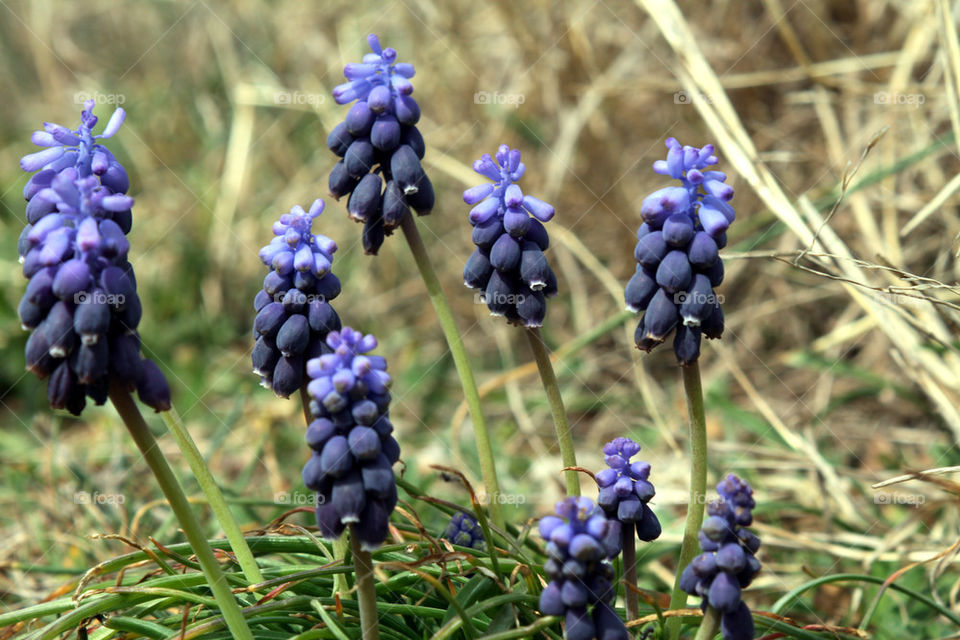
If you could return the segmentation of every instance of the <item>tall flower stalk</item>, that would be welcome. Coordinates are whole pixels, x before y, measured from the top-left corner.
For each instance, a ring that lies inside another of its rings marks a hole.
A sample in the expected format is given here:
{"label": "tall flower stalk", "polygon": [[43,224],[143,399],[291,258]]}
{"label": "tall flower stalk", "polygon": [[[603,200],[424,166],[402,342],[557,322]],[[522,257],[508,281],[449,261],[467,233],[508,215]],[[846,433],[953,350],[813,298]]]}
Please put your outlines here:
{"label": "tall flower stalk", "polygon": [[416,126],[420,116],[420,107],[412,96],[413,64],[397,62],[397,52],[391,48],[383,48],[375,34],[367,39],[372,51],[361,62],[346,65],[344,71],[347,82],[335,88],[333,94],[337,104],[353,103],[345,119],[330,132],[326,144],[340,159],[329,175],[329,190],[336,199],[348,195],[347,210],[350,217],[363,224],[363,247],[368,254],[376,254],[387,236],[398,228],[402,229],[439,320],[446,341],[451,352],[473,423],[481,471],[492,519],[502,529],[505,525],[499,500],[501,495],[493,448],[472,369],[450,306],[410,210],[424,216],[432,210],[435,198],[432,185],[420,162],[426,151],[424,140]]}
{"label": "tall flower stalk", "polygon": [[[685,606],[687,594],[680,588],[680,576],[696,552],[696,533],[703,519],[707,463],[707,443],[702,390],[698,362],[702,337],[717,339],[723,334],[724,320],[719,298],[713,290],[723,281],[724,269],[718,251],[726,245],[726,231],[736,216],[729,203],[734,191],[726,182],[726,174],[711,168],[718,163],[712,144],[699,148],[681,145],[675,138],[667,138],[667,159],[654,162],[654,172],[680,181],[680,186],[665,187],[654,192],[643,201],[640,211],[644,221],[638,230],[635,254],[638,268],[624,290],[628,310],[644,313],[635,333],[637,347],[649,353],[674,332],[674,353],[681,368],[689,415],[691,454],[689,501],[676,579],[670,602],[671,610]],[[679,618],[667,621],[668,637],[676,637],[679,631]]]}
{"label": "tall flower stalk", "polygon": [[48,378],[48,399],[52,408],[65,409],[79,417],[90,397],[98,406],[110,399],[149,466],[194,551],[232,635],[237,638],[252,638],[246,621],[181,486],[169,466],[130,394],[135,389],[141,401],[158,412],[170,410],[170,389],[157,364],[142,357],[137,329],[142,313],[133,268],[127,257],[130,246],[125,234],[131,230],[133,198],[125,194],[130,186],[125,169],[101,142],[117,133],[125,118],[124,109],[116,110],[99,136],[92,133],[99,120],[93,114],[94,100],[86,101],[77,130],[48,122],[31,137],[34,143],[46,149],[21,158],[21,169],[35,173],[24,187],[27,223],[18,244],[24,274],[30,281],[18,310],[23,327],[32,332],[26,346],[26,368],[41,378]]}
{"label": "tall flower stalk", "polygon": [[549,245],[549,239],[544,223],[552,219],[555,210],[552,206],[530,195],[524,195],[517,183],[526,171],[520,151],[501,144],[494,158],[486,153],[473,164],[474,171],[490,181],[465,190],[463,200],[473,207],[468,218],[473,227],[472,239],[477,248],[469,258],[464,270],[464,281],[467,286],[479,290],[492,315],[505,317],[512,324],[523,326],[550,404],[565,472],[566,492],[572,496],[580,496],[579,479],[570,425],[548,351],[540,333],[546,311],[546,298],[557,293],[557,279],[544,254]]}

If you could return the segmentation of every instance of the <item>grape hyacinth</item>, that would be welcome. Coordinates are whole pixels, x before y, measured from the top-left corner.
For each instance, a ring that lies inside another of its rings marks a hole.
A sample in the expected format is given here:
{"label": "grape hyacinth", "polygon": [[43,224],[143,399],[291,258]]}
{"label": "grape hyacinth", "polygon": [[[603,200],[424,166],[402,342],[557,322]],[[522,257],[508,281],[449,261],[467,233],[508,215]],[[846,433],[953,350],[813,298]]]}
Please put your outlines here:
{"label": "grape hyacinth", "polygon": [[316,515],[320,534],[329,539],[337,539],[347,525],[353,525],[354,534],[366,550],[379,546],[388,535],[388,520],[397,502],[397,490],[392,465],[399,460],[400,446],[392,436],[393,426],[389,419],[390,377],[386,372],[387,363],[383,357],[369,354],[378,345],[375,337],[345,327],[339,331],[331,331],[325,340],[330,352],[308,361],[306,370],[310,380],[306,390],[311,397],[310,410],[314,418],[307,431],[306,440],[314,452],[302,471],[305,485],[318,493]]}
{"label": "grape hyacinth", "polygon": [[486,543],[482,529],[476,518],[466,512],[460,511],[453,516],[442,537],[459,546],[468,547],[482,551],[486,550]]}
{"label": "grape hyacinth", "polygon": [[416,126],[420,116],[420,108],[412,96],[413,86],[410,80],[415,74],[413,64],[396,62],[397,52],[391,48],[383,49],[376,35],[370,34],[368,40],[372,53],[364,55],[362,62],[347,64],[343,71],[348,82],[334,88],[333,97],[340,106],[355,101],[344,120],[330,132],[326,144],[340,159],[329,175],[329,191],[336,200],[349,193],[347,208],[350,217],[364,224],[362,240],[365,253],[375,255],[384,241],[401,223],[411,207],[420,215],[428,214],[434,206],[434,188],[420,164],[425,152],[424,140]]}
{"label": "grape hyacinth", "polygon": [[703,608],[710,606],[722,614],[721,629],[724,640],[749,640],[753,638],[754,626],[748,607],[741,599],[741,590],[749,585],[760,570],[761,566],[755,555],[760,546],[760,538],[745,528],[752,524],[751,510],[755,507],[752,488],[737,476],[731,474],[716,486],[721,499],[708,505],[708,517],[704,522],[698,537],[703,552],[688,565],[681,576],[680,587],[689,594],[703,597]]}
{"label": "grape hyacinth", "polygon": [[24,171],[35,172],[24,187],[27,223],[17,245],[24,274],[30,280],[18,309],[23,328],[32,332],[26,344],[26,368],[41,379],[49,377],[47,389],[50,406],[80,416],[88,397],[101,406],[107,399],[111,377],[130,392],[136,387],[141,401],[158,411],[170,409],[170,389],[157,364],[142,358],[137,328],[142,314],[133,268],[128,259],[129,244],[125,234],[131,230],[133,197],[126,195],[130,183],[123,167],[100,141],[115,136],[126,116],[122,107],[115,110],[101,134],[91,133],[99,120],[93,114],[94,100],[85,101],[80,126],[75,130],[48,122],[31,136],[33,143],[46,149],[23,157],[19,164]]}
{"label": "grape hyacinth", "polygon": [[608,518],[619,520],[622,524],[635,527],[639,539],[646,542],[654,540],[661,535],[661,526],[657,517],[647,504],[655,494],[654,486],[649,482],[650,464],[646,462],[630,462],[630,458],[640,452],[641,446],[627,437],[618,437],[603,446],[604,459],[609,468],[600,471],[595,475],[599,489],[598,504],[605,512]]}
{"label": "grape hyacinth", "polygon": [[261,376],[262,384],[282,397],[288,397],[303,385],[304,368],[306,361],[329,352],[325,341],[330,333],[341,329],[341,320],[329,303],[341,292],[340,280],[331,272],[333,254],[338,246],[329,237],[312,234],[312,223],[324,210],[324,202],[317,198],[307,212],[297,204],[273,225],[274,239],[259,251],[260,259],[273,270],[264,278],[263,288],[256,296],[254,304],[257,313],[253,328],[256,343],[252,353],[253,371]]}
{"label": "grape hyacinth", "polygon": [[699,149],[682,145],[673,137],[667,139],[668,159],[655,161],[653,168],[655,172],[681,181],[682,186],[664,187],[645,198],[641,207],[642,224],[638,230],[635,257],[638,265],[625,290],[626,308],[636,313],[645,312],[636,330],[635,338],[638,349],[648,352],[663,342],[675,328],[674,351],[680,365],[691,364],[699,359],[701,336],[717,340],[723,334],[724,320],[720,300],[713,290],[723,281],[724,269],[718,251],[726,245],[726,231],[736,216],[729,203],[734,189],[725,183],[725,173],[708,168],[718,163],[712,144]]}
{"label": "grape hyacinth", "polygon": [[501,144],[494,159],[487,153],[473,164],[474,171],[492,181],[467,189],[463,195],[464,202],[474,206],[468,217],[473,227],[472,240],[477,247],[466,263],[463,276],[466,286],[479,290],[492,315],[506,317],[509,322],[530,327],[541,327],[546,311],[546,297],[557,294],[557,280],[544,255],[549,245],[549,237],[543,224],[554,216],[554,207],[532,196],[524,195],[516,183],[526,171],[520,151]]}
{"label": "grape hyacinth", "polygon": [[546,549],[549,557],[543,568],[551,581],[541,593],[539,603],[541,614],[565,616],[567,640],[617,640],[629,638],[626,626],[610,605],[615,597],[613,568],[607,561],[621,552],[621,526],[619,521],[607,518],[602,510],[587,498],[568,497],[556,505],[557,516],[546,516],[539,521],[539,532],[547,544]]}

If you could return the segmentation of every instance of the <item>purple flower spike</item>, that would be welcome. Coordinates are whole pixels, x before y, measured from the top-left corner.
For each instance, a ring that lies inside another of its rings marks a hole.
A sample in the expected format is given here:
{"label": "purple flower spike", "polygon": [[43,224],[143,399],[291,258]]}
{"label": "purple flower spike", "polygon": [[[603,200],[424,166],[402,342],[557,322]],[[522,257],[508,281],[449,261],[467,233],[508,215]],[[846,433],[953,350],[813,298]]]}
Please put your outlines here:
{"label": "purple flower spike", "polygon": [[648,352],[663,342],[677,328],[673,345],[678,364],[687,365],[699,360],[701,337],[720,338],[723,331],[723,315],[714,289],[722,281],[723,267],[717,252],[726,245],[726,231],[735,218],[735,212],[729,203],[733,195],[724,173],[710,168],[718,162],[711,144],[700,149],[681,145],[675,138],[667,138],[666,145],[668,149],[667,159],[654,162],[653,172],[679,180],[682,185],[664,187],[647,196],[640,205],[643,222],[637,234],[638,241],[634,254],[638,264],[636,272],[625,287],[626,308],[636,313],[644,313],[635,333],[637,348]]}
{"label": "purple flower spike", "polygon": [[459,511],[453,516],[444,533],[443,536],[453,544],[465,547],[469,547],[481,551],[486,551],[486,543],[481,526],[477,520],[471,515],[465,512]]}
{"label": "purple flower spike", "polygon": [[337,538],[348,524],[352,524],[356,535],[365,549],[376,548],[386,539],[389,529],[389,518],[398,500],[392,465],[399,459],[400,447],[391,434],[393,427],[389,420],[390,380],[385,359],[369,354],[377,345],[376,339],[346,326],[327,335],[324,354],[307,361],[306,372],[310,379],[306,390],[311,397],[310,410],[314,420],[307,430],[307,442],[314,452],[303,472],[305,483],[318,494],[317,520],[322,536],[329,538]]}
{"label": "purple flower spike", "polygon": [[336,199],[349,195],[347,206],[350,217],[364,225],[362,240],[366,254],[375,255],[384,241],[402,222],[412,208],[420,215],[428,214],[435,204],[433,186],[420,164],[425,152],[424,140],[415,125],[420,117],[420,107],[412,96],[413,86],[410,80],[415,74],[413,65],[396,61],[397,53],[393,48],[383,48],[376,35],[369,35],[368,40],[372,53],[366,54],[361,63],[349,63],[343,68],[347,82],[333,89],[334,100],[342,106],[354,102],[345,119],[330,132],[326,145],[341,159],[328,176],[330,193]]}
{"label": "purple flower spike", "polygon": [[92,100],[85,103],[77,130],[48,122],[30,137],[33,143],[45,149],[22,157],[20,167],[33,174],[24,188],[27,224],[18,242],[20,260],[29,283],[17,310],[24,328],[32,331],[26,347],[26,368],[42,379],[49,377],[48,398],[51,406],[80,416],[88,397],[99,405],[106,401],[111,377],[131,391],[137,388],[141,401],[158,411],[170,409],[170,389],[159,367],[141,357],[137,328],[142,314],[133,268],[128,260],[129,243],[125,235],[131,229],[133,198],[125,194],[130,185],[124,168],[99,141],[116,135],[126,117],[123,109],[116,109],[102,134],[92,134],[98,122]]}
{"label": "purple flower spike", "polygon": [[598,503],[608,517],[619,520],[624,526],[635,527],[639,539],[648,542],[654,540],[661,534],[661,526],[657,517],[647,503],[652,499],[655,493],[653,485],[649,481],[650,467],[648,463],[639,461],[631,463],[630,459],[641,450],[640,445],[629,438],[619,437],[604,445],[603,450],[605,463],[610,467],[595,474],[599,490]]}
{"label": "purple flower spike", "polygon": [[721,631],[725,640],[739,640],[743,638],[753,638],[754,625],[746,604],[741,600],[742,590],[748,586],[759,572],[762,566],[755,556],[761,542],[756,535],[744,528],[752,523],[752,510],[755,506],[752,488],[744,481],[731,473],[716,486],[721,499],[707,506],[708,518],[704,521],[699,537],[703,553],[693,559],[683,572],[680,583],[685,592],[704,598],[704,606],[710,606],[721,612]]}
{"label": "purple flower spike", "polygon": [[624,639],[629,637],[626,627],[610,606],[615,596],[614,580],[615,574],[609,560],[620,553],[621,529],[620,521],[606,518],[603,511],[587,498],[569,497],[555,505],[557,516],[546,516],[541,520],[539,530],[547,545],[548,559],[543,568],[550,582],[541,593],[539,604],[541,613],[546,615],[566,616],[566,637],[590,639]]}
{"label": "purple flower spike", "polygon": [[517,182],[525,171],[520,151],[501,144],[496,154],[496,161],[487,153],[473,163],[474,171],[493,182],[480,184],[463,192],[463,200],[472,207],[468,220],[474,226],[473,239],[478,248],[468,261],[464,271],[464,281],[468,287],[479,289],[492,315],[505,316],[510,323],[532,327],[542,326],[546,310],[546,297],[556,294],[556,278],[543,253],[549,245],[549,237],[543,224],[553,218],[554,207],[532,196],[524,195]]}
{"label": "purple flower spike", "polygon": [[256,342],[252,354],[253,371],[261,377],[261,384],[282,397],[289,397],[304,384],[304,362],[328,352],[327,335],[341,328],[340,320],[330,303],[340,292],[340,281],[331,271],[336,242],[325,236],[313,234],[312,223],[324,210],[324,202],[318,198],[307,211],[297,204],[272,225],[274,239],[260,250],[259,257],[264,264],[272,269],[264,281],[264,288],[256,296],[254,304],[257,313],[253,327]]}

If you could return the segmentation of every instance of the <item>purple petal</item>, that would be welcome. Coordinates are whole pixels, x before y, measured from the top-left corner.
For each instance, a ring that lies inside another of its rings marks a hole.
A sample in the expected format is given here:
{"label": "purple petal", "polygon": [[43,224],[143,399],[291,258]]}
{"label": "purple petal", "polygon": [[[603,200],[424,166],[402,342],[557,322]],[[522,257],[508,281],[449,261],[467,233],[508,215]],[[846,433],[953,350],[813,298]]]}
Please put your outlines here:
{"label": "purple petal", "polygon": [[350,63],[345,65],[343,73],[346,78],[351,81],[365,78],[376,72],[379,68],[379,66],[374,64],[366,64]]}
{"label": "purple petal", "polygon": [[372,51],[377,55],[381,55],[383,51],[378,38],[377,34],[369,34],[367,38],[368,43]]}
{"label": "purple petal", "polygon": [[490,197],[480,203],[472,209],[469,215],[469,221],[475,225],[484,223],[497,213],[500,207],[500,202],[498,198]]}
{"label": "purple petal", "polygon": [[468,188],[463,194],[464,202],[469,205],[474,205],[487,197],[494,191],[494,185],[487,183]]}
{"label": "purple petal", "polygon": [[478,173],[496,182],[501,181],[501,175],[499,169],[492,159],[489,154],[484,154],[481,158],[473,163],[473,170]]}
{"label": "purple petal", "polygon": [[116,134],[124,122],[126,114],[124,109],[122,107],[118,107],[111,116],[103,132],[97,137],[100,138],[109,138]]}
{"label": "purple petal", "polygon": [[670,175],[669,167],[665,160],[658,160],[653,163],[653,171],[658,174],[663,175]]}
{"label": "purple petal", "polygon": [[114,194],[105,197],[102,199],[101,204],[102,208],[108,211],[119,212],[128,210],[133,206],[134,200],[132,197],[121,194]]}
{"label": "purple petal", "polygon": [[63,147],[53,147],[31,154],[29,154],[21,158],[20,163],[21,169],[28,172],[36,171],[44,167],[45,165],[58,159],[65,153]]}
{"label": "purple petal", "polygon": [[522,191],[518,185],[514,184],[510,184],[506,189],[504,196],[504,200],[507,207],[515,208],[521,205],[524,197]]}
{"label": "purple petal", "polygon": [[540,221],[545,222],[549,221],[553,216],[555,211],[553,206],[538,199],[532,196],[525,195],[522,202],[524,208]]}
{"label": "purple petal", "polygon": [[409,63],[396,63],[393,68],[394,72],[405,78],[412,78],[415,74],[415,70],[413,65]]}
{"label": "purple petal", "polygon": [[37,146],[50,147],[60,145],[53,136],[53,135],[45,131],[35,131],[31,137],[31,142]]}

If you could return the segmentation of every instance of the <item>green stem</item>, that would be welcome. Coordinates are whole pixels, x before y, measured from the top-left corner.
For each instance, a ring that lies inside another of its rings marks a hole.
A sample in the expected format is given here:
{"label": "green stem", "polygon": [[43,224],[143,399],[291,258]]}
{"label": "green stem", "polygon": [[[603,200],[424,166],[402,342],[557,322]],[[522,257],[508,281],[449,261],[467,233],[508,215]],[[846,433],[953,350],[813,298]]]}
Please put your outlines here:
{"label": "green stem", "polygon": [[635,590],[637,586],[636,560],[635,529],[633,525],[626,524],[622,528],[622,558],[624,579],[626,584],[625,591],[626,616],[628,621],[639,618],[639,606],[638,595]]}
{"label": "green stem", "polygon": [[112,378],[109,395],[111,400],[155,477],[194,552],[233,637],[240,640],[253,640],[252,635],[239,606],[201,529],[198,521],[177,479],[168,464],[129,392],[116,380]]}
{"label": "green stem", "polygon": [[720,625],[720,613],[712,607],[707,607],[694,640],[712,640],[716,635]]}
{"label": "green stem", "polygon": [[506,529],[499,499],[501,495],[495,464],[495,459],[487,424],[482,412],[479,393],[463,342],[451,309],[418,230],[416,221],[412,215],[405,215],[401,225],[402,229],[436,312],[456,368],[473,423],[482,476],[487,496],[487,507],[495,524],[502,530]]}
{"label": "green stem", "polygon": [[[679,562],[676,571],[676,576],[670,603],[670,610],[683,609],[687,600],[687,594],[680,588],[679,583],[682,572],[698,551],[698,542],[697,535],[702,523],[705,504],[707,464],[707,441],[702,388],[698,363],[693,363],[681,368],[688,409],[690,431],[691,465],[689,499]],[[680,618],[671,618],[666,622],[667,638],[678,638],[679,632]]]}
{"label": "green stem", "polygon": [[351,525],[350,539],[357,583],[357,590],[363,640],[379,640],[379,624],[377,612],[377,603],[375,587],[373,579],[372,558],[368,551],[363,550]]}
{"label": "green stem", "polygon": [[183,424],[175,410],[161,412],[162,418],[177,441],[178,447],[186,459],[197,481],[207,498],[208,502],[224,533],[247,581],[251,584],[258,584],[265,581],[240,527],[229,508],[218,485],[192,437]]}
{"label": "green stem", "polygon": [[567,494],[571,496],[580,496],[580,486],[578,472],[570,468],[577,466],[573,441],[569,423],[557,380],[545,345],[538,327],[527,328],[526,333],[537,364],[542,383],[545,389],[551,409],[556,430],[563,466],[568,469],[565,473]]}
{"label": "green stem", "polygon": [[303,383],[300,388],[300,393],[303,415],[308,428],[313,419],[310,410],[310,405],[311,399],[307,390],[307,386],[308,378],[305,372],[304,373]]}

